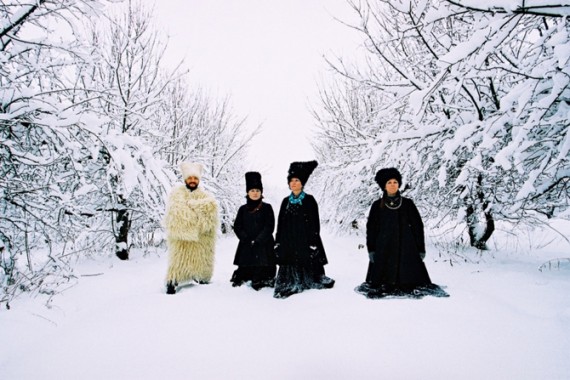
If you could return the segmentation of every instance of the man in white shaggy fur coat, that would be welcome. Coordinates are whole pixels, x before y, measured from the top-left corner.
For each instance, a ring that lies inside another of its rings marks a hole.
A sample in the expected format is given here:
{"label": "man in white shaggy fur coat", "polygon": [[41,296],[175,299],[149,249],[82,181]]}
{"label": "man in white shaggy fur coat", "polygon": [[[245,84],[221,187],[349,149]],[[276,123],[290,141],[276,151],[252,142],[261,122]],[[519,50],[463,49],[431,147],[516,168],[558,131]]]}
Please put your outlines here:
{"label": "man in white shaggy fur coat", "polygon": [[180,167],[185,184],[174,188],[169,197],[164,222],[167,233],[167,241],[169,253],[169,264],[167,276],[167,294],[175,294],[177,285],[183,282],[195,281],[201,284],[208,284],[213,273],[215,246],[218,223],[218,206],[212,195],[198,187],[201,179],[203,167],[200,163],[180,163]]}

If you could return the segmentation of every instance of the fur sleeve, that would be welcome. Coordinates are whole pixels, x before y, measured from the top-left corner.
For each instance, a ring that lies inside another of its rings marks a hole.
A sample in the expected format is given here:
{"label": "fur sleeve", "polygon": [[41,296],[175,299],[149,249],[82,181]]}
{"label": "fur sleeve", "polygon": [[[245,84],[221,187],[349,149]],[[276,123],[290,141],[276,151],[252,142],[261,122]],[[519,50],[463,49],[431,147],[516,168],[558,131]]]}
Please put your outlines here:
{"label": "fur sleeve", "polygon": [[170,239],[193,241],[199,240],[201,234],[215,234],[218,222],[218,210],[216,201],[208,194],[202,191],[198,192],[198,190],[192,195],[183,187],[179,187],[174,190],[170,196],[164,221],[164,225]]}
{"label": "fur sleeve", "polygon": [[203,198],[190,201],[189,204],[196,217],[191,220],[192,227],[196,229],[199,234],[214,234],[218,226],[218,209],[217,204],[213,197],[208,195]]}

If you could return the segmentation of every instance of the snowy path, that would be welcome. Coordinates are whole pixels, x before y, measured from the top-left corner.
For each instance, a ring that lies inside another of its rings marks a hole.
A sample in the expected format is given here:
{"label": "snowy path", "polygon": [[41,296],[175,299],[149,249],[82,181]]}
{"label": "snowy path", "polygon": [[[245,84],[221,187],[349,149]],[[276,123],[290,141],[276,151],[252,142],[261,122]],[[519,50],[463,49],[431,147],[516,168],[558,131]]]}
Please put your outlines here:
{"label": "snowy path", "polygon": [[362,241],[356,238],[338,238],[325,235],[324,240],[330,262],[326,272],[338,282],[333,290],[308,291],[285,300],[274,299],[269,288],[256,292],[248,287],[232,288],[228,281],[234,268],[231,264],[236,244],[233,238],[221,239],[218,246],[217,265],[212,285],[188,286],[174,296],[165,296],[162,282],[166,267],[166,254],[135,258],[126,263],[111,259],[103,263],[82,264],[76,271],[79,275],[102,274],[82,277],[80,283],[54,299],[52,308],[48,309],[36,300],[22,299],[14,302],[10,311],[0,311],[0,379],[372,379],[570,379],[570,277],[566,271],[540,273],[537,269],[540,259],[527,257],[521,263],[508,256],[481,264],[465,264],[453,267],[428,257],[426,262],[433,281],[444,286],[451,295],[449,299],[427,298],[420,300],[368,300],[352,291],[362,281],[366,266],[366,253],[355,248]]}

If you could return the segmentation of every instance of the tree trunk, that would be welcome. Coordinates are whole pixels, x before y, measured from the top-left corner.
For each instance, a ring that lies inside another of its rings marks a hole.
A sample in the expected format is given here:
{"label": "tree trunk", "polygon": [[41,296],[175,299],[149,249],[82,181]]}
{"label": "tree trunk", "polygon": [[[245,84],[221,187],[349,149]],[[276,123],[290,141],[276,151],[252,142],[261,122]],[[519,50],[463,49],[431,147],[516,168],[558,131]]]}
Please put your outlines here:
{"label": "tree trunk", "polygon": [[[495,225],[493,216],[488,206],[483,189],[483,175],[479,174],[477,177],[476,188],[477,199],[475,201],[476,204],[471,204],[467,207],[466,216],[471,246],[481,250],[487,250],[487,242],[495,230]],[[483,223],[485,223],[483,232],[478,232],[478,226]],[[484,222],[480,220],[480,215],[484,215]]]}
{"label": "tree trunk", "polygon": [[130,227],[130,214],[126,206],[126,201],[121,197],[119,197],[119,204],[121,208],[117,212],[116,219],[116,223],[117,229],[115,233],[116,247],[116,255],[119,259],[124,260],[128,260],[129,256],[128,235]]}
{"label": "tree trunk", "polygon": [[493,217],[491,212],[484,212],[485,218],[485,227],[482,233],[478,233],[478,226],[482,223],[477,216],[475,209],[471,204],[467,209],[466,218],[468,229],[470,241],[470,245],[478,249],[483,250],[487,250],[487,242],[495,230],[495,226]]}

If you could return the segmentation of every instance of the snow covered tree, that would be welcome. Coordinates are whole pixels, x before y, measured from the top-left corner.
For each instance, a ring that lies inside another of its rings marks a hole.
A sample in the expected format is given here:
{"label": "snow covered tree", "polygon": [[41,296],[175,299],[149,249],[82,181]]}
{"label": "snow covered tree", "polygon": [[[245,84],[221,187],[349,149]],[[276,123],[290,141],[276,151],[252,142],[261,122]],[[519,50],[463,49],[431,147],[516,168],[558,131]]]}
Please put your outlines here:
{"label": "snow covered tree", "polygon": [[313,147],[319,160],[319,170],[312,179],[314,188],[320,189],[321,214],[323,218],[336,229],[346,231],[364,225],[372,194],[377,193],[377,187],[373,181],[374,175],[373,169],[376,163],[371,160],[371,145],[381,128],[372,123],[376,105],[381,101],[374,97],[380,93],[370,92],[350,81],[339,80],[328,87],[322,86],[320,93],[320,109],[313,109],[313,115],[319,127],[314,140]]}
{"label": "snow covered tree", "polygon": [[178,163],[185,161],[201,162],[205,168],[203,185],[211,191],[219,203],[221,227],[224,233],[228,231],[243,200],[241,196],[243,190],[239,187],[245,171],[246,150],[250,141],[259,132],[260,126],[252,130],[245,128],[246,118],[237,116],[231,107],[229,97],[218,102],[200,89],[191,90],[186,82],[178,81],[168,85],[165,97],[165,102],[158,117],[169,122],[163,124],[164,131],[160,133],[164,137],[161,145],[160,154],[176,171]]}
{"label": "snow covered tree", "polygon": [[[16,0],[0,3],[0,210],[0,270],[1,302],[7,302],[20,292],[33,290],[51,294],[60,283],[73,279],[71,261],[79,255],[107,252],[112,248],[121,259],[128,259],[129,247],[153,244],[155,231],[159,231],[167,191],[177,180],[174,167],[180,160],[193,159],[202,161],[210,171],[212,187],[216,189],[227,222],[240,200],[233,187],[241,177],[245,148],[251,136],[241,131],[245,120],[235,118],[227,100],[220,103],[189,90],[179,69],[166,70],[162,61],[167,44],[153,27],[152,14],[141,3],[65,0],[26,3]],[[176,107],[170,96],[173,88],[184,99]],[[180,122],[172,123],[180,109],[184,109]],[[185,135],[190,136],[192,145],[184,145]],[[190,119],[186,110],[194,110]]]}
{"label": "snow covered tree", "polygon": [[159,120],[153,117],[161,106],[166,87],[179,75],[176,70],[169,73],[165,70],[162,61],[167,44],[153,26],[152,11],[147,10],[140,2],[127,1],[110,11],[107,19],[100,20],[92,31],[91,38],[94,63],[81,72],[81,82],[86,90],[96,95],[89,102],[89,107],[99,112],[104,120],[104,133],[101,137],[98,164],[89,177],[98,188],[98,209],[105,215],[99,223],[105,225],[104,220],[108,220],[116,248],[116,255],[121,259],[128,259],[131,234],[148,235],[160,226],[160,221],[164,208],[165,193],[172,179],[171,173],[165,162],[155,158],[161,140]]}
{"label": "snow covered tree", "polygon": [[[467,223],[471,244],[483,249],[496,220],[520,221],[539,212],[549,216],[568,216],[569,166],[570,28],[566,15],[570,12],[567,2],[561,1],[546,6],[542,1],[537,8],[529,0],[522,9],[519,1],[483,2],[423,0],[350,2],[361,22],[353,26],[363,34],[368,55],[366,67],[350,67],[341,60],[334,65],[342,80],[350,83],[352,94],[332,110],[326,105],[332,96],[325,96],[325,106],[318,110],[321,135],[342,129],[337,120],[339,109],[355,109],[355,120],[361,121],[366,138],[351,139],[343,144],[343,150],[354,143],[364,147],[353,161],[340,160],[337,164],[354,173],[365,171],[373,172],[383,166],[398,166],[404,173],[410,192],[430,216],[453,214]],[[318,151],[336,153],[326,138],[319,138]],[[370,106],[356,109],[346,99],[357,97],[362,104],[372,98]],[[330,170],[321,180],[331,183],[338,177]],[[364,215],[340,215],[345,222]],[[337,198],[348,199],[344,189],[337,193]]]}
{"label": "snow covered tree", "polygon": [[202,126],[203,132],[200,136],[205,139],[206,144],[194,150],[193,154],[201,156],[210,178],[212,182],[210,188],[219,203],[220,209],[220,217],[222,232],[226,233],[232,230],[233,221],[239,207],[243,202],[243,189],[240,185],[245,172],[246,162],[246,149],[250,141],[259,132],[260,127],[247,132],[244,128],[246,121],[245,117],[238,117],[233,113],[228,98],[205,109],[208,123]]}
{"label": "snow covered tree", "polygon": [[128,259],[129,235],[142,243],[159,228],[167,192],[176,177],[178,163],[187,160],[200,161],[206,168],[204,186],[210,186],[220,203],[222,230],[228,225],[230,216],[235,214],[239,201],[235,196],[236,177],[242,176],[246,145],[252,135],[243,133],[245,119],[237,119],[226,100],[219,102],[204,95],[199,89],[192,90],[183,73],[176,68],[171,72],[165,72],[162,61],[166,44],[153,27],[152,11],[147,10],[141,2],[127,1],[119,13],[110,16],[109,24],[99,23],[92,35],[94,52],[97,59],[94,70],[82,79],[85,85],[101,95],[90,105],[101,111],[107,121],[105,125],[106,132],[102,139],[104,165],[90,177],[99,179],[102,203],[99,208],[111,213],[112,228],[118,258]]}
{"label": "snow covered tree", "polygon": [[[34,288],[46,292],[47,273],[66,273],[70,253],[66,251],[65,242],[72,241],[84,218],[84,211],[74,206],[74,200],[86,191],[82,181],[83,168],[92,158],[94,142],[98,133],[98,124],[91,113],[76,101],[79,95],[75,91],[75,84],[68,75],[76,65],[83,64],[87,51],[82,43],[73,37],[79,19],[97,17],[102,1],[68,0],[27,2],[16,0],[1,2],[0,7],[0,236],[2,243],[0,270],[4,274],[2,302],[12,298],[16,293]],[[63,251],[55,248],[64,243]]]}

